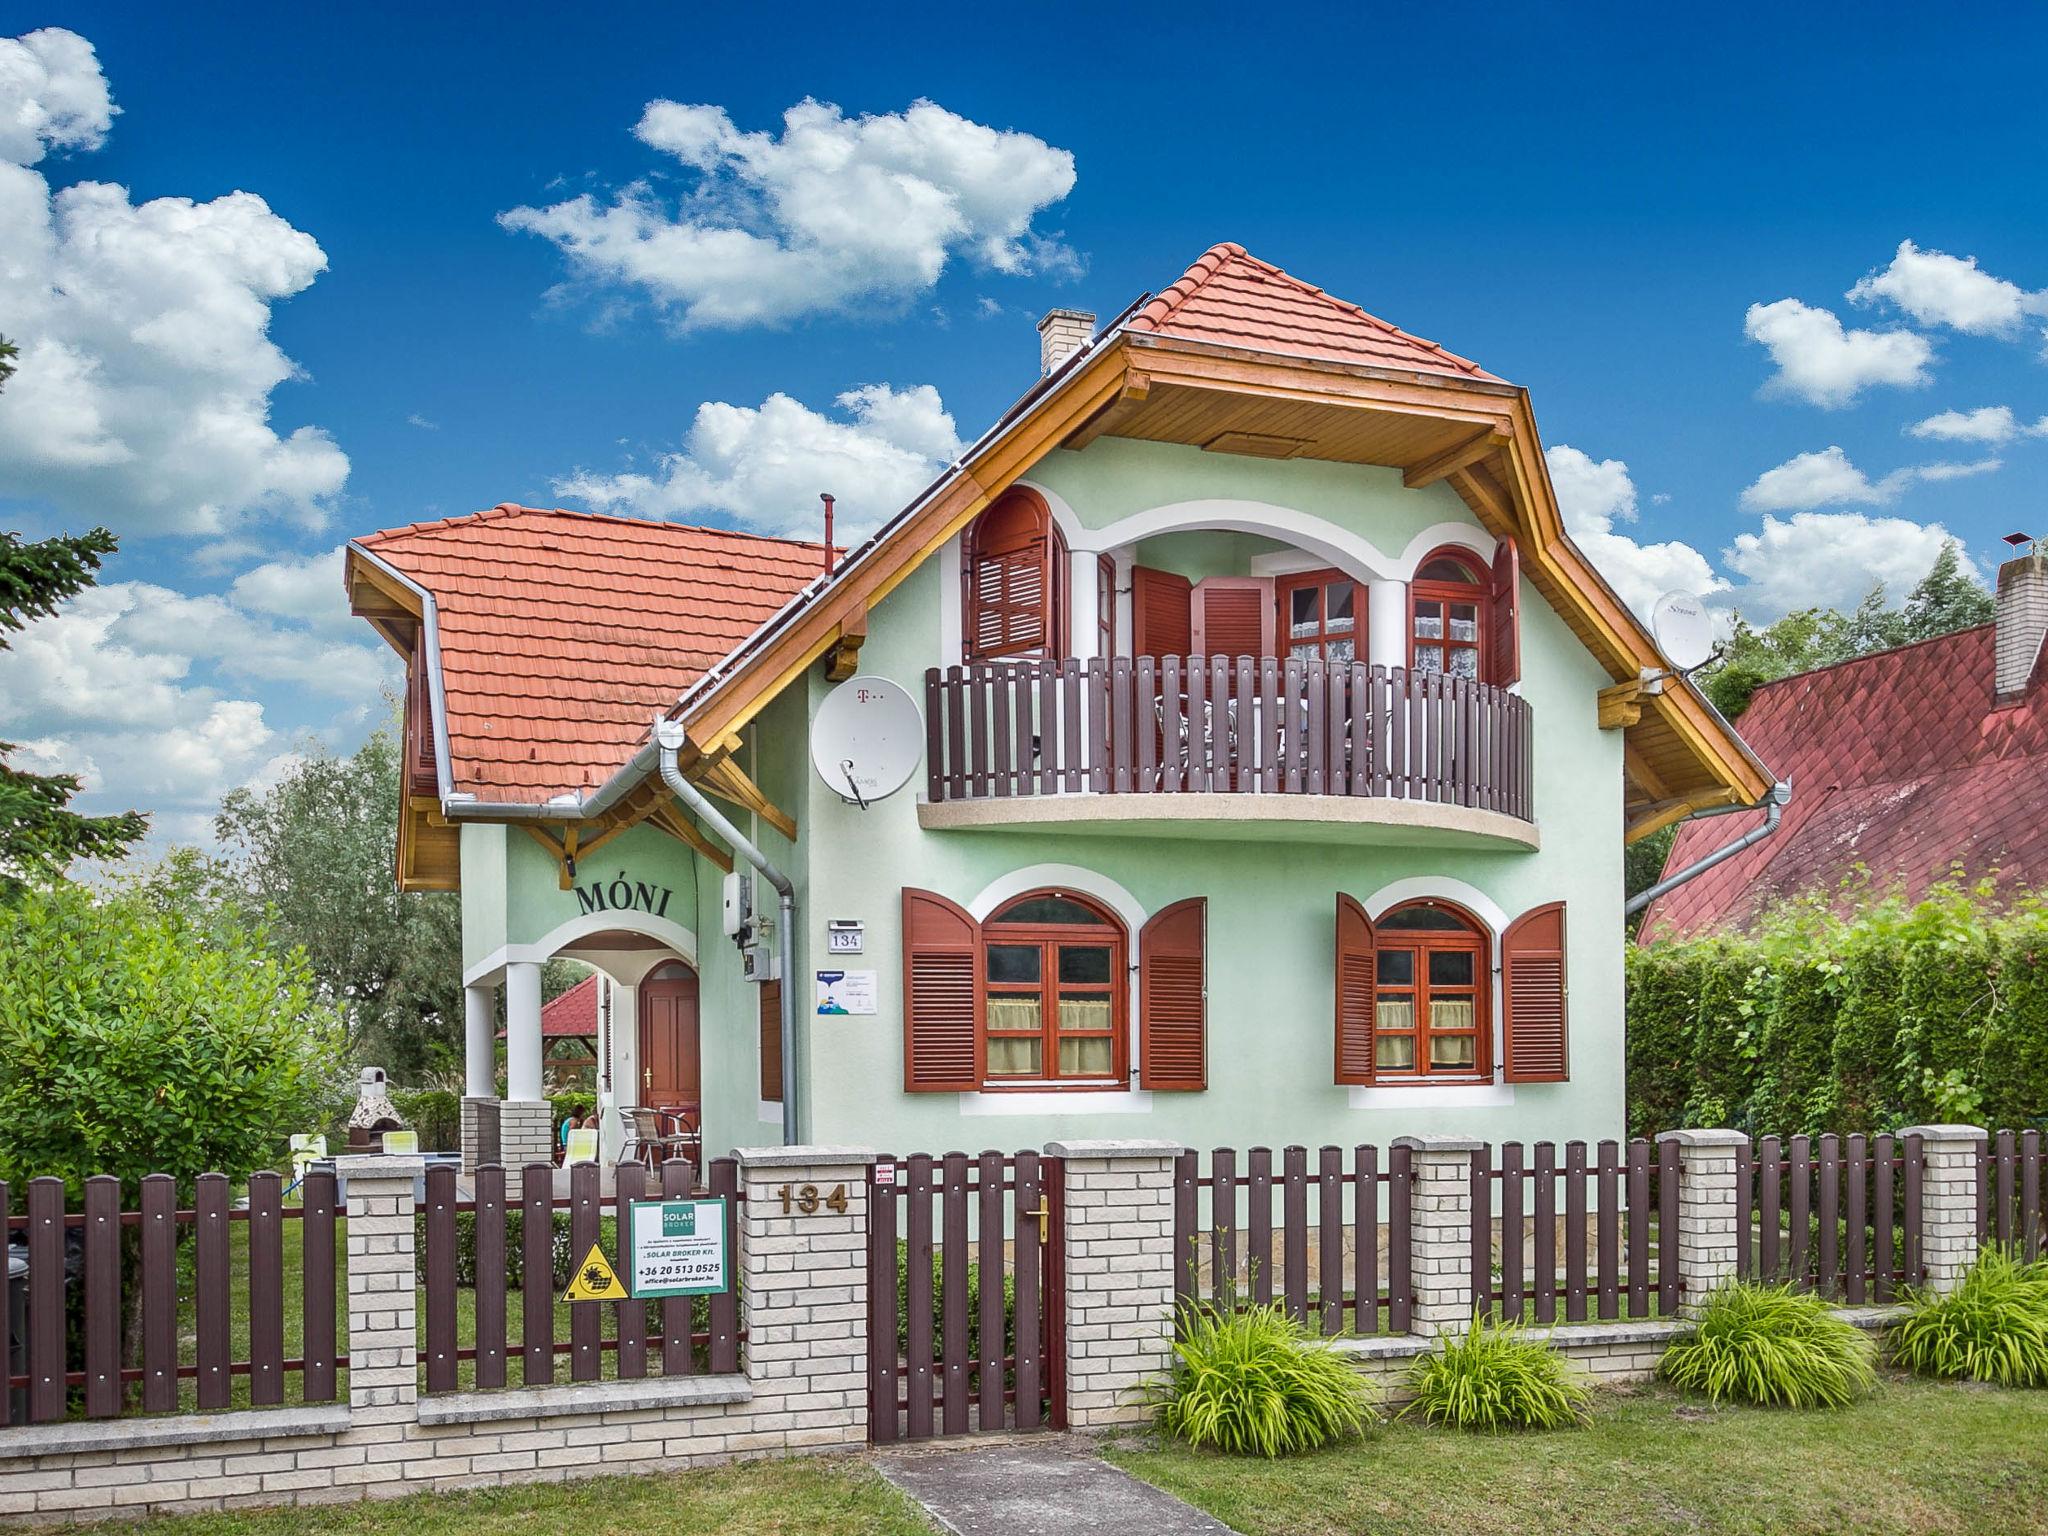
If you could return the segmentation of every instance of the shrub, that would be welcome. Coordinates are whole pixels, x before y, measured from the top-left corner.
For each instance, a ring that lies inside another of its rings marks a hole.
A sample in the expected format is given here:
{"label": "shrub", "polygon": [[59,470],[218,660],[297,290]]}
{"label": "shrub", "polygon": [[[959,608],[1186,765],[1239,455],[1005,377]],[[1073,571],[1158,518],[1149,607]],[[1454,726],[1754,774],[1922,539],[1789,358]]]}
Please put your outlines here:
{"label": "shrub", "polygon": [[1311,1449],[1362,1431],[1371,1413],[1371,1389],[1349,1362],[1312,1337],[1278,1305],[1256,1306],[1232,1313],[1211,1305],[1195,1304],[1184,1307],[1173,1366],[1143,1389],[1164,1431],[1196,1446],[1267,1457]]}
{"label": "shrub", "polygon": [[1718,1289],[1706,1302],[1694,1326],[1669,1347],[1659,1366],[1659,1374],[1678,1387],[1706,1394],[1712,1401],[1735,1400],[1767,1406],[1842,1407],[1874,1385],[1874,1343],[1860,1330],[1834,1313],[1820,1296],[1784,1286],[1737,1283]]}
{"label": "shrub", "polygon": [[411,1092],[395,1092],[391,1095],[394,1109],[418,1133],[420,1148],[425,1151],[452,1151],[460,1149],[460,1100],[456,1094],[443,1090],[431,1089]]}
{"label": "shrub", "polygon": [[1554,1349],[1524,1336],[1517,1322],[1490,1326],[1477,1316],[1463,1337],[1446,1336],[1411,1365],[1407,1380],[1414,1397],[1397,1415],[1419,1414],[1426,1422],[1470,1430],[1559,1429],[1583,1423],[1589,1414],[1590,1390]]}
{"label": "shrub", "polygon": [[[897,1313],[899,1353],[909,1357],[909,1249],[906,1241],[897,1241]],[[981,1309],[981,1283],[978,1263],[968,1262],[966,1274],[967,1347],[969,1358],[980,1358]],[[935,1249],[930,1262],[934,1318],[932,1359],[937,1362],[943,1354],[943,1331],[940,1325],[943,1302],[943,1253]],[[1014,1352],[1015,1302],[1015,1275],[1003,1276],[1003,1342],[993,1353],[1000,1359]]]}
{"label": "shrub", "polygon": [[2006,1248],[1990,1247],[1983,1250],[1956,1290],[1942,1297],[1923,1291],[1911,1296],[1909,1315],[1887,1327],[1885,1341],[1893,1362],[1923,1375],[1990,1382],[2010,1386],[2048,1386],[2048,1259],[2024,1264]]}

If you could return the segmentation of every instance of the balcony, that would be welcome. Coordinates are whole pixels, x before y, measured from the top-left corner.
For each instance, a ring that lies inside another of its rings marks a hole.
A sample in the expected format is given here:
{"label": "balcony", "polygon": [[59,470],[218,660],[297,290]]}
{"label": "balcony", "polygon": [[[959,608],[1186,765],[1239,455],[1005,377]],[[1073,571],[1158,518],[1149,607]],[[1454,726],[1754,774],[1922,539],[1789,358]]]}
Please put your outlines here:
{"label": "balcony", "polygon": [[1530,761],[1532,717],[1527,701],[1498,687],[1407,669],[1265,657],[1190,656],[995,663],[926,671],[927,796],[919,817],[927,828],[1007,828],[1170,835],[1189,833],[1300,841],[1339,836],[1361,841],[1536,847]]}

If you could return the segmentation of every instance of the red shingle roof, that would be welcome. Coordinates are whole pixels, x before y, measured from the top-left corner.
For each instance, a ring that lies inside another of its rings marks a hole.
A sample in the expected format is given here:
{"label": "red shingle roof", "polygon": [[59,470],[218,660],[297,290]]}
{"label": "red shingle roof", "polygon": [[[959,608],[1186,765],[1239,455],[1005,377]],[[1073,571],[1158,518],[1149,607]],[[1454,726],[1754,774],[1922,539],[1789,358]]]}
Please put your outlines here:
{"label": "red shingle roof", "polygon": [[1128,322],[1131,329],[1270,352],[1497,381],[1495,375],[1425,339],[1416,337],[1249,254],[1234,242],[1213,246],[1173,285],[1146,304]]}
{"label": "red shingle roof", "polygon": [[[543,1007],[541,1015],[541,1034],[544,1039],[565,1038],[596,1038],[598,1031],[598,975],[592,974],[559,995]],[[498,1038],[506,1038],[506,1030],[499,1030]]]}
{"label": "red shingle roof", "polygon": [[657,714],[821,571],[823,546],[717,529],[506,504],[489,511],[386,530],[356,541],[435,595],[454,791],[489,800],[536,802],[564,792],[590,792],[630,759]]}
{"label": "red shingle roof", "polygon": [[[1778,681],[1758,690],[1738,726],[1751,747],[1794,787],[1777,833],[1654,903],[1641,930],[1645,939],[1704,929],[1742,927],[1770,895],[1837,886],[1859,863],[1880,883],[1901,882],[1914,895],[1958,867],[1970,879],[1991,872],[2038,887],[2048,882],[2048,686],[2040,680],[2009,708],[1993,709],[1993,626],[1987,625]],[[1736,815],[1694,822],[1681,829],[1666,864],[1667,874],[1683,868],[1758,824],[1760,816]]]}

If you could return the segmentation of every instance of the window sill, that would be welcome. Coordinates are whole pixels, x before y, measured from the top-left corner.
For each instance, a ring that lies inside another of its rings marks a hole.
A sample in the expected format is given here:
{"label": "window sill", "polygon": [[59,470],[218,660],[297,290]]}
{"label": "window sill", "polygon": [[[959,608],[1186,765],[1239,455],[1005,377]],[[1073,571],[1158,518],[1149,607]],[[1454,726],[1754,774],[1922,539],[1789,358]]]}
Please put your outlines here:
{"label": "window sill", "polygon": [[1349,1107],[1356,1110],[1398,1109],[1407,1110],[1422,1107],[1461,1108],[1496,1108],[1513,1106],[1515,1099],[1514,1086],[1483,1079],[1450,1080],[1417,1078],[1403,1081],[1388,1081],[1348,1088]]}
{"label": "window sill", "polygon": [[1152,1107],[1152,1091],[1118,1086],[1085,1089],[1031,1087],[1016,1087],[961,1093],[958,1097],[962,1117],[1134,1114],[1148,1114]]}

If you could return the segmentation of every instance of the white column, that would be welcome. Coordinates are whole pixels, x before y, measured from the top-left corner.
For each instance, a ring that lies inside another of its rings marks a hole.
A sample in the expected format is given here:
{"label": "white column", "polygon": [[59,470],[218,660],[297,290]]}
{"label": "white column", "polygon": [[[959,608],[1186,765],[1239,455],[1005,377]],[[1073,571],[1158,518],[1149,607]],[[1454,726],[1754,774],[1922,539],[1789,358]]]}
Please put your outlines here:
{"label": "white column", "polygon": [[495,1036],[495,985],[480,984],[464,987],[465,1021],[465,1093],[475,1098],[494,1098],[496,1089]]}
{"label": "white column", "polygon": [[1370,664],[1405,668],[1408,664],[1408,584],[1402,581],[1375,580],[1367,583],[1368,617],[1368,653],[1365,658]]}
{"label": "white column", "polygon": [[1922,1285],[1938,1295],[1955,1290],[1978,1256],[1977,1223],[1981,1164],[1988,1133],[1983,1127],[1955,1124],[1912,1126],[1899,1133],[1899,1141],[1918,1136],[1922,1145],[1921,1226]]}
{"label": "white column", "polygon": [[513,962],[506,966],[505,989],[507,1036],[508,1101],[538,1103],[545,1099],[542,1076],[541,1001],[541,965],[536,962]]}
{"label": "white column", "polygon": [[1750,1141],[1745,1133],[1728,1129],[1683,1129],[1659,1134],[1658,1143],[1676,1143],[1680,1162],[1678,1226],[1678,1260],[1683,1291],[1681,1314],[1695,1317],[1713,1292],[1736,1278],[1743,1236],[1736,1222],[1737,1177],[1736,1156]]}
{"label": "white column", "polygon": [[1410,1150],[1413,1179],[1410,1203],[1410,1257],[1413,1297],[1410,1332],[1419,1337],[1462,1331],[1472,1322],[1474,1307],[1470,1246],[1472,1158],[1485,1144],[1477,1139],[1444,1135],[1399,1137],[1393,1145]]}
{"label": "white column", "polygon": [[1069,554],[1070,568],[1068,586],[1068,656],[1084,661],[1097,656],[1100,652],[1098,594],[1100,582],[1097,565],[1098,555],[1093,551],[1074,551]]}

